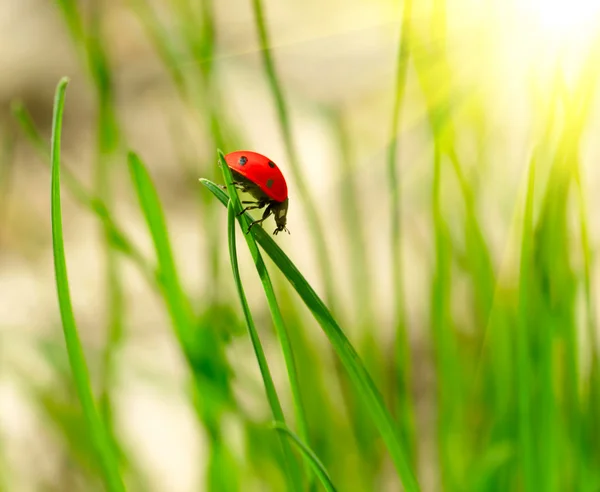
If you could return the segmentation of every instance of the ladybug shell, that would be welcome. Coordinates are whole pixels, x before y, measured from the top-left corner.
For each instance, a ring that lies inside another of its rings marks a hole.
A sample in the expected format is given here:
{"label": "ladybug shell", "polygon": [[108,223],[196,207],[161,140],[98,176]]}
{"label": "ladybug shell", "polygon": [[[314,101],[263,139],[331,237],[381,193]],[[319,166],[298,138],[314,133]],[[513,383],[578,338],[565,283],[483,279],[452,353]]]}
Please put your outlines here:
{"label": "ladybug shell", "polygon": [[282,202],[287,199],[288,193],[285,178],[275,163],[265,156],[255,152],[249,151],[237,151],[225,155],[225,161],[230,168],[258,186],[269,198],[278,202]]}

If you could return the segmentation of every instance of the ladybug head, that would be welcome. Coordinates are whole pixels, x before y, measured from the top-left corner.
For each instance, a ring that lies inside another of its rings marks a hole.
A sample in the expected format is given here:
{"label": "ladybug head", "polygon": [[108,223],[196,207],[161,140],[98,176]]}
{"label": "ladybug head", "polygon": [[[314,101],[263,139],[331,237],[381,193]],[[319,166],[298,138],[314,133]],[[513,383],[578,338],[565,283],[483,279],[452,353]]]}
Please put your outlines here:
{"label": "ladybug head", "polygon": [[286,227],[287,220],[288,202],[288,197],[282,202],[280,202],[274,205],[272,205],[272,209],[277,227],[273,234],[276,235],[281,231],[286,231],[289,235],[289,231]]}

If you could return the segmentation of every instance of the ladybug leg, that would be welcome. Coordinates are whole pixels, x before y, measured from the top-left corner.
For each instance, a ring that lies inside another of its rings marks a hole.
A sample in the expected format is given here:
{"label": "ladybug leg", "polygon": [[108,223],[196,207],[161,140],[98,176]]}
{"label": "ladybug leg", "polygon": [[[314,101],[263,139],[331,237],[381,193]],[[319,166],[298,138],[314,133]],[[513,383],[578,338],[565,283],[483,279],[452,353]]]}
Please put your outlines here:
{"label": "ladybug leg", "polygon": [[239,216],[246,212],[246,211],[255,209],[259,209],[263,208],[266,204],[265,202],[261,201],[244,201],[241,203],[247,203],[251,204],[246,207],[240,212],[237,215]]}
{"label": "ladybug leg", "polygon": [[264,212],[262,218],[258,220],[253,221],[246,232],[247,235],[255,224],[260,224],[266,220],[272,213],[272,207],[273,206],[269,205]]}
{"label": "ladybug leg", "polygon": [[[236,188],[242,191],[246,191],[245,186],[240,183],[235,182],[233,183]],[[225,185],[219,184],[218,187],[225,191],[227,191],[227,186]]]}

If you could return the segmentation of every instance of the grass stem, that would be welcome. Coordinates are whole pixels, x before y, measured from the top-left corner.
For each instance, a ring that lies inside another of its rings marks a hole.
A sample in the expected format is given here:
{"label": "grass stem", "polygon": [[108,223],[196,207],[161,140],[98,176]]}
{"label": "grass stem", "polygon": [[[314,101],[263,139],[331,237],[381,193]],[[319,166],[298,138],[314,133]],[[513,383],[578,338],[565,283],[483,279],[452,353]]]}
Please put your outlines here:
{"label": "grass stem", "polygon": [[52,165],[51,204],[53,251],[57,290],[66,346],[78,396],[81,403],[88,431],[97,453],[106,487],[109,491],[119,492],[125,489],[119,470],[115,452],[112,448],[108,433],[94,402],[89,375],[75,320],[70,296],[63,236],[61,211],[60,172],[61,132],[66,89],[68,82],[68,78],[62,78],[57,87],[54,108],[52,127],[51,161]]}

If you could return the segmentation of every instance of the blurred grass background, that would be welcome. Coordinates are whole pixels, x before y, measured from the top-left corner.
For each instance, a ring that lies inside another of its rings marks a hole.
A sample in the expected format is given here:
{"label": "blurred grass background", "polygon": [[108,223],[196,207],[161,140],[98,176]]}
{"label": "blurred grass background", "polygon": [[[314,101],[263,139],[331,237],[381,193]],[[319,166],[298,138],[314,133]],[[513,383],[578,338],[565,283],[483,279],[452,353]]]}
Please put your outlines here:
{"label": "blurred grass background", "polygon": [[[54,90],[61,76],[70,76],[62,134],[62,218],[71,297],[96,401],[127,490],[152,491],[318,490],[321,486],[299,446],[271,426],[276,397],[288,427],[316,455],[338,490],[417,490],[405,480],[414,473],[422,491],[600,491],[600,373],[596,310],[598,266],[595,260],[600,231],[596,221],[600,122],[597,95],[600,60],[599,21],[589,2],[443,0],[417,1],[130,0],[78,1],[6,0],[0,4],[0,354],[0,491],[103,491],[103,469],[84,419],[63,338],[54,278],[50,206],[50,139]],[[258,237],[271,280],[256,278],[252,258],[238,233],[239,274],[276,391],[267,399],[231,272],[226,209],[197,178],[223,183],[216,148],[227,152],[248,147],[272,158],[285,173],[290,191],[289,235],[275,239],[331,311],[331,318],[307,297],[299,298],[280,270],[283,260]],[[365,385],[359,390],[331,335],[338,324],[359,354],[397,428],[382,432]],[[290,385],[290,346],[297,376]]]}

